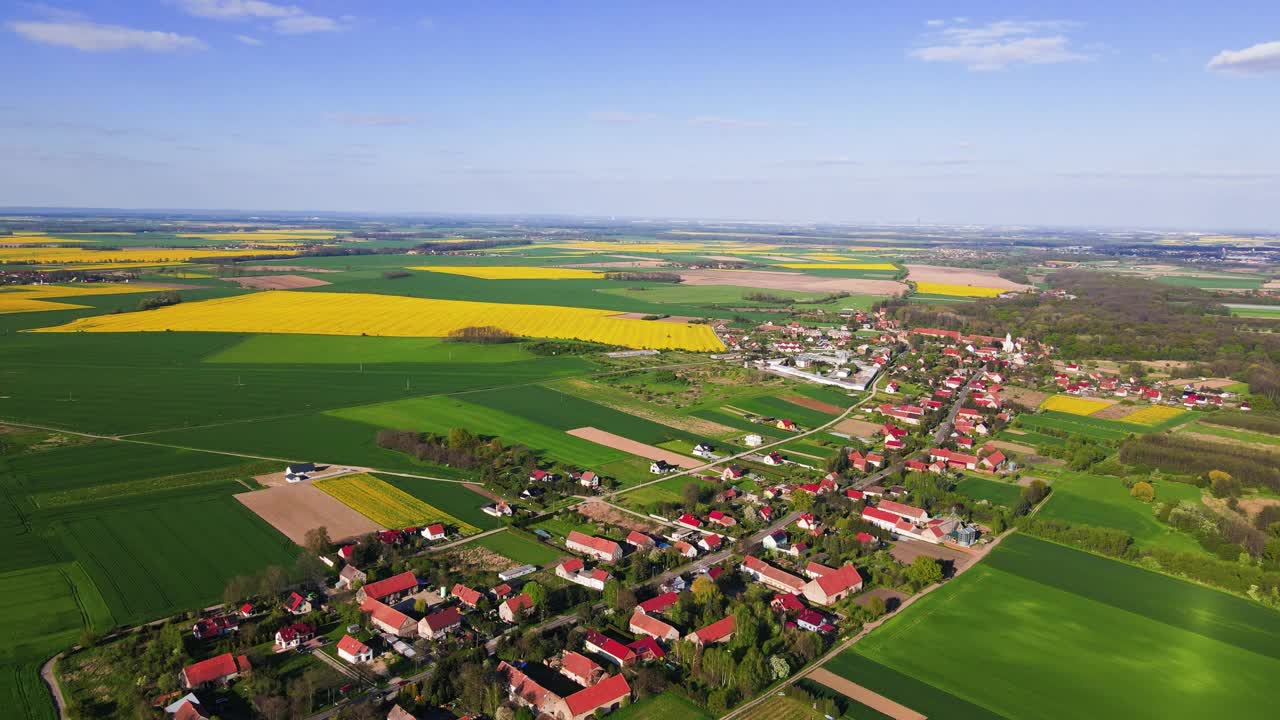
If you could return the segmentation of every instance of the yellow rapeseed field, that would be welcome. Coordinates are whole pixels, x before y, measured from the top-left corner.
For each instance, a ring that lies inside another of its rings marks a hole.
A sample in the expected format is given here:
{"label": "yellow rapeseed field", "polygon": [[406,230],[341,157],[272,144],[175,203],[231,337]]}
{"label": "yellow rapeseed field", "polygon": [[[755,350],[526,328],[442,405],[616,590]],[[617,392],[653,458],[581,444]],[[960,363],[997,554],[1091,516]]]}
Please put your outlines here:
{"label": "yellow rapeseed field", "polygon": [[1180,408],[1157,405],[1153,405],[1138,410],[1122,418],[1121,421],[1149,426],[1155,426],[1187,413]]}
{"label": "yellow rapeseed field", "polygon": [[809,269],[836,269],[859,270],[874,270],[893,271],[898,269],[895,265],[888,263],[857,263],[826,262],[822,263],[784,263],[779,265],[779,267],[804,270]]}
{"label": "yellow rapeseed field", "polygon": [[603,272],[570,268],[501,266],[414,266],[407,269],[459,275],[482,279],[497,280],[524,279],[595,279],[603,276]]}
{"label": "yellow rapeseed field", "polygon": [[1114,404],[1104,400],[1083,398],[1061,395],[1054,395],[1045,399],[1040,405],[1040,409],[1049,410],[1084,416],[1090,415]]}
{"label": "yellow rapeseed field", "polygon": [[0,263],[51,264],[85,264],[97,267],[114,263],[151,264],[177,263],[197,259],[228,257],[250,257],[256,254],[295,254],[297,250],[273,249],[268,251],[191,249],[182,248],[164,249],[129,249],[105,251],[86,250],[77,248],[0,248]]}
{"label": "yellow rapeseed field", "polygon": [[964,297],[994,297],[1008,291],[995,288],[978,287],[965,285],[947,284],[924,282],[917,282],[916,285],[918,293],[925,294]]}
{"label": "yellow rapeseed field", "polygon": [[473,534],[479,532],[479,528],[462,521],[380,479],[366,473],[361,473],[318,480],[314,483],[316,487],[385,528],[398,529],[440,522],[457,527],[462,534]]}
{"label": "yellow rapeseed field", "polygon": [[69,286],[49,285],[17,285],[0,287],[0,314],[75,309],[87,307],[79,304],[55,302],[50,301],[55,299],[93,295],[108,295],[132,293],[154,292],[162,288],[120,284],[86,284]]}
{"label": "yellow rapeseed field", "polygon": [[183,304],[142,312],[86,317],[64,325],[37,330],[44,332],[108,332],[187,331],[418,337],[444,337],[454,330],[478,326],[495,326],[520,336],[582,340],[642,349],[680,349],[696,351],[721,351],[724,347],[708,325],[614,318],[616,311],[568,307],[445,300],[357,293],[271,291]]}
{"label": "yellow rapeseed field", "polygon": [[229,242],[254,242],[287,241],[301,242],[305,240],[316,239],[330,239],[336,235],[336,230],[283,230],[263,231],[195,233],[184,233],[177,236],[184,238],[195,238],[213,240],[225,240]]}

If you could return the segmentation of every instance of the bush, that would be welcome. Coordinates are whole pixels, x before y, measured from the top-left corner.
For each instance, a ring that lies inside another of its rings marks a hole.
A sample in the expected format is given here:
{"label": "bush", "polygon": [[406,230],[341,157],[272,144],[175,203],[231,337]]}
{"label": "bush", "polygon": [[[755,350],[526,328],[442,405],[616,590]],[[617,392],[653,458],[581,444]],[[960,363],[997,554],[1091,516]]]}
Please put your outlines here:
{"label": "bush", "polygon": [[1143,502],[1151,503],[1155,497],[1155,492],[1154,488],[1149,482],[1143,481],[1139,481],[1133,485],[1130,492],[1133,497]]}
{"label": "bush", "polygon": [[519,337],[503,329],[492,326],[473,326],[456,329],[450,332],[445,340],[452,342],[464,342],[482,344],[496,344],[517,342]]}
{"label": "bush", "polygon": [[138,311],[144,311],[178,304],[182,302],[181,296],[176,291],[165,291],[156,295],[145,297],[138,303]]}

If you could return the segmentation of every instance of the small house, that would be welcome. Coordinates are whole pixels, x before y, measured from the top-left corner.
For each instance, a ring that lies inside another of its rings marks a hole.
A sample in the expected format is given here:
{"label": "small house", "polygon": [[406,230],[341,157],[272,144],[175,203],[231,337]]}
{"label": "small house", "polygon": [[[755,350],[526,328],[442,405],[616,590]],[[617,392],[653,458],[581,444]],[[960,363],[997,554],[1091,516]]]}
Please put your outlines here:
{"label": "small house", "polygon": [[370,647],[348,634],[344,634],[337,646],[337,654],[339,658],[353,664],[367,663],[373,661],[373,652]]}

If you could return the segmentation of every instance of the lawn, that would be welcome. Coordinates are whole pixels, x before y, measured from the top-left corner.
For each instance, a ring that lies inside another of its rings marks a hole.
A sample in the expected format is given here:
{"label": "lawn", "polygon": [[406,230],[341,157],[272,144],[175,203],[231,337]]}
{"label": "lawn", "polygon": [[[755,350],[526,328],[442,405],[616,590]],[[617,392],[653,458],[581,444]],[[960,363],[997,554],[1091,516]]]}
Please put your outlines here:
{"label": "lawn", "polygon": [[636,701],[610,714],[611,720],[710,720],[710,716],[704,710],[687,699],[673,692],[665,692],[655,696]]}
{"label": "lawn", "polygon": [[443,434],[456,427],[464,427],[478,434],[498,437],[507,444],[522,444],[552,459],[586,468],[590,468],[629,457],[627,453],[566,434],[562,428],[551,427],[535,420],[501,409],[491,397],[489,406],[475,403],[478,393],[456,396],[431,396],[342,409],[328,412],[330,416],[364,424],[371,439],[378,428],[405,429]]}
{"label": "lawn", "polygon": [[[1151,504],[1144,503],[1132,497],[1120,478],[1044,467],[1028,469],[1028,474],[1052,480],[1054,492],[1039,513],[1041,517],[1100,527],[1115,528],[1128,533],[1141,545],[1165,547],[1177,551],[1199,554],[1206,552],[1194,538],[1159,522],[1154,516]],[[1192,485],[1168,481],[1155,483],[1156,502],[1185,501],[1199,503],[1201,490]]]}
{"label": "lawn", "polygon": [[503,525],[500,520],[481,511],[482,506],[491,504],[492,500],[458,483],[435,481],[426,479],[377,473],[376,477],[464,522],[482,529],[491,529]]}
{"label": "lawn", "polygon": [[517,563],[544,566],[560,558],[572,554],[539,541],[531,535],[519,530],[510,529],[477,539],[475,543],[501,555]]}
{"label": "lawn", "polygon": [[1017,505],[1021,497],[1021,487],[1011,483],[1000,482],[973,475],[966,475],[956,486],[957,491],[969,497],[979,501],[984,500],[996,505],[1001,505],[1012,508]]}
{"label": "lawn", "polygon": [[[1280,615],[1245,600],[1121,563],[1016,534],[1006,539],[985,561],[902,612],[827,667],[931,717],[1001,717],[1019,719],[1170,717],[1264,717],[1269,712],[1271,679],[1280,676]],[[970,662],[958,662],[948,653],[920,652],[920,648],[940,645],[971,649]],[[948,708],[946,694],[965,701]]]}
{"label": "lawn", "polygon": [[463,535],[476,534],[479,529],[370,474],[359,473],[323,479],[313,482],[316,487],[385,528],[401,528],[440,523],[456,528]]}
{"label": "lawn", "polygon": [[683,502],[683,488],[690,483],[699,483],[705,488],[711,488],[720,487],[715,483],[689,475],[659,481],[624,493],[617,496],[618,502],[625,507],[642,512],[647,512],[650,506],[659,502],[670,502],[679,504]]}

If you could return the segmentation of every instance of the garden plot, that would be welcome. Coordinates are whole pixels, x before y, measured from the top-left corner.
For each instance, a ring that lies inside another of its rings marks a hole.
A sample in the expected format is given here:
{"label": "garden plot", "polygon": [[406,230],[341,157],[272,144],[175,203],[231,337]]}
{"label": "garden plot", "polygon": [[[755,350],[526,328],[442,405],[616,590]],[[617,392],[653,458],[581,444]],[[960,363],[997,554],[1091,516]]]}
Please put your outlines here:
{"label": "garden plot", "polygon": [[331,538],[338,540],[347,539],[384,529],[382,526],[311,484],[301,483],[238,494],[234,497],[260,517],[296,543],[302,544],[308,531],[321,526],[326,527]]}

